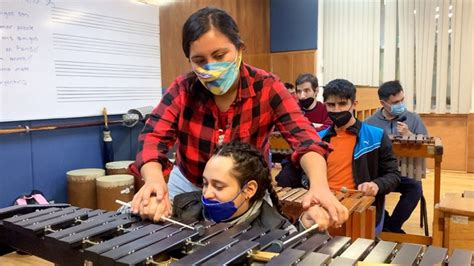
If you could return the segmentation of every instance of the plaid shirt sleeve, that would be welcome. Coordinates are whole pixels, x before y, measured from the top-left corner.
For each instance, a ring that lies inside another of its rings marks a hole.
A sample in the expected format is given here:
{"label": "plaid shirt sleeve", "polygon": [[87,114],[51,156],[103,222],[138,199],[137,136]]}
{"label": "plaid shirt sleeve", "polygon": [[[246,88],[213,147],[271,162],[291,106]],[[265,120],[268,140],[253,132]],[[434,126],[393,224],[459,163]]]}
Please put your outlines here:
{"label": "plaid shirt sleeve", "polygon": [[303,114],[297,103],[292,97],[281,82],[275,82],[270,97],[270,103],[275,113],[276,121],[276,125],[278,129],[291,146],[294,151],[291,157],[292,161],[295,165],[299,165],[299,161],[302,155],[310,151],[317,152],[325,158],[330,150],[330,147],[328,143],[322,141],[309,121]]}
{"label": "plaid shirt sleeve", "polygon": [[182,98],[179,92],[184,90],[183,85],[185,81],[183,76],[179,76],[169,87],[157,107],[155,107],[145,125],[138,139],[138,149],[135,163],[130,167],[130,171],[136,176],[140,176],[140,168],[148,162],[152,161],[159,162],[162,166],[163,174],[166,175],[171,171],[172,165],[167,156],[168,151],[175,143],[177,135],[179,114],[182,103]]}

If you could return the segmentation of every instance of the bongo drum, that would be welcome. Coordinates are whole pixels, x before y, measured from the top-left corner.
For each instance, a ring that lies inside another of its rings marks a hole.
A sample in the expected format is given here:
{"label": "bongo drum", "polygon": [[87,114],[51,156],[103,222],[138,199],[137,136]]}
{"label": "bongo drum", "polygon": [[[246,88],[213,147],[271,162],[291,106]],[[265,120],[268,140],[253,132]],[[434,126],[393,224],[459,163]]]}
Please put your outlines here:
{"label": "bongo drum", "polygon": [[108,175],[96,179],[97,203],[97,208],[112,211],[116,210],[122,206],[115,202],[117,199],[125,202],[129,202],[133,199],[134,191],[134,179],[132,175]]}
{"label": "bongo drum", "polygon": [[96,202],[96,178],[101,177],[105,175],[105,170],[97,168],[87,168],[83,169],[79,169],[68,171],[66,174],[67,178],[68,196],[68,203],[75,206],[94,209],[97,207]]}
{"label": "bongo drum", "polygon": [[134,161],[129,160],[126,160],[122,161],[117,161],[109,162],[105,165],[106,171],[106,175],[128,174],[128,169],[129,165],[133,163]]}

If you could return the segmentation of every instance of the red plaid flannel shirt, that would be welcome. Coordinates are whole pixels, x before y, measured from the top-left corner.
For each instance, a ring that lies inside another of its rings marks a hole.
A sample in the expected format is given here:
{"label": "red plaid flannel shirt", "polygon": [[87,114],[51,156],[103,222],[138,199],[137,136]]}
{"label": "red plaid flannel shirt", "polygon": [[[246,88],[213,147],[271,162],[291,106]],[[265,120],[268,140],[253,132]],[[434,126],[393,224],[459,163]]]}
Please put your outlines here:
{"label": "red plaid flannel shirt", "polygon": [[[175,163],[187,179],[194,184],[202,185],[202,174],[206,163],[212,155],[218,143],[219,134],[218,121],[218,109],[211,95],[192,72],[186,75],[179,76],[167,90],[158,106],[154,109],[143,130],[139,137],[139,145],[135,164],[130,165],[133,175],[140,176],[139,169],[146,163],[152,161],[158,162],[162,165],[164,174],[170,173],[172,166],[166,155],[170,149],[176,142],[177,146]],[[240,70],[240,81],[236,99],[228,111],[228,124],[223,131],[225,143],[235,139],[252,144],[268,158],[269,150],[269,136],[275,125],[292,147],[294,151],[292,161],[296,164],[302,155],[309,151],[314,151],[326,157],[328,150],[328,144],[321,141],[315,130],[303,114],[297,103],[288,92],[281,81],[272,74],[243,63]]]}

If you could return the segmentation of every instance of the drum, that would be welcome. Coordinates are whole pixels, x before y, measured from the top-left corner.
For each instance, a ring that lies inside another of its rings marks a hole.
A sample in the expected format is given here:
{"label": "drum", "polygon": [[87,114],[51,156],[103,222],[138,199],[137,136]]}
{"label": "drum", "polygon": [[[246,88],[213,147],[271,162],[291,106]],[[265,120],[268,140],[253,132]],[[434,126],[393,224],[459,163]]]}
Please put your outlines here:
{"label": "drum", "polygon": [[[134,161],[129,160],[126,160],[122,161],[116,161],[110,162],[106,164],[106,174],[109,175],[126,174],[130,174],[128,170],[128,168]],[[137,176],[134,176],[134,185],[135,191],[138,191],[144,184],[144,182],[142,178]]]}
{"label": "drum", "polygon": [[106,167],[106,175],[112,175],[125,174],[129,174],[128,169],[129,165],[133,163],[134,161],[129,160],[126,160],[122,161],[118,161],[108,162],[105,167]]}
{"label": "drum", "polygon": [[133,198],[134,192],[134,179],[132,175],[108,175],[96,179],[97,203],[97,208],[110,211],[117,210],[121,206],[114,201],[119,200],[126,202],[130,202]]}
{"label": "drum", "polygon": [[97,168],[87,168],[83,169],[78,169],[69,171],[66,173],[67,177],[68,197],[68,203],[75,206],[94,209],[97,207],[96,200],[96,178],[101,177],[105,175],[105,170]]}

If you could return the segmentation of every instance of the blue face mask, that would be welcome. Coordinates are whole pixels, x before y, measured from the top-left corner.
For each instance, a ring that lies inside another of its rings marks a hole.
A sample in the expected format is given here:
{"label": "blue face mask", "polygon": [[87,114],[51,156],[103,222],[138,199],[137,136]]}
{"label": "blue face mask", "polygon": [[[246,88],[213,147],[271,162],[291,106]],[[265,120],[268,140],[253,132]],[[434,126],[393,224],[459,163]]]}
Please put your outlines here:
{"label": "blue face mask", "polygon": [[397,104],[391,105],[391,108],[390,113],[395,116],[396,116],[400,115],[406,111],[406,105],[402,102]]}
{"label": "blue face mask", "polygon": [[214,200],[206,199],[202,194],[201,200],[203,205],[204,217],[217,223],[223,221],[227,220],[232,217],[235,213],[242,205],[245,201],[244,200],[240,206],[236,207],[234,201],[241,193],[243,189],[241,189],[239,193],[231,200],[226,202],[221,202]]}

